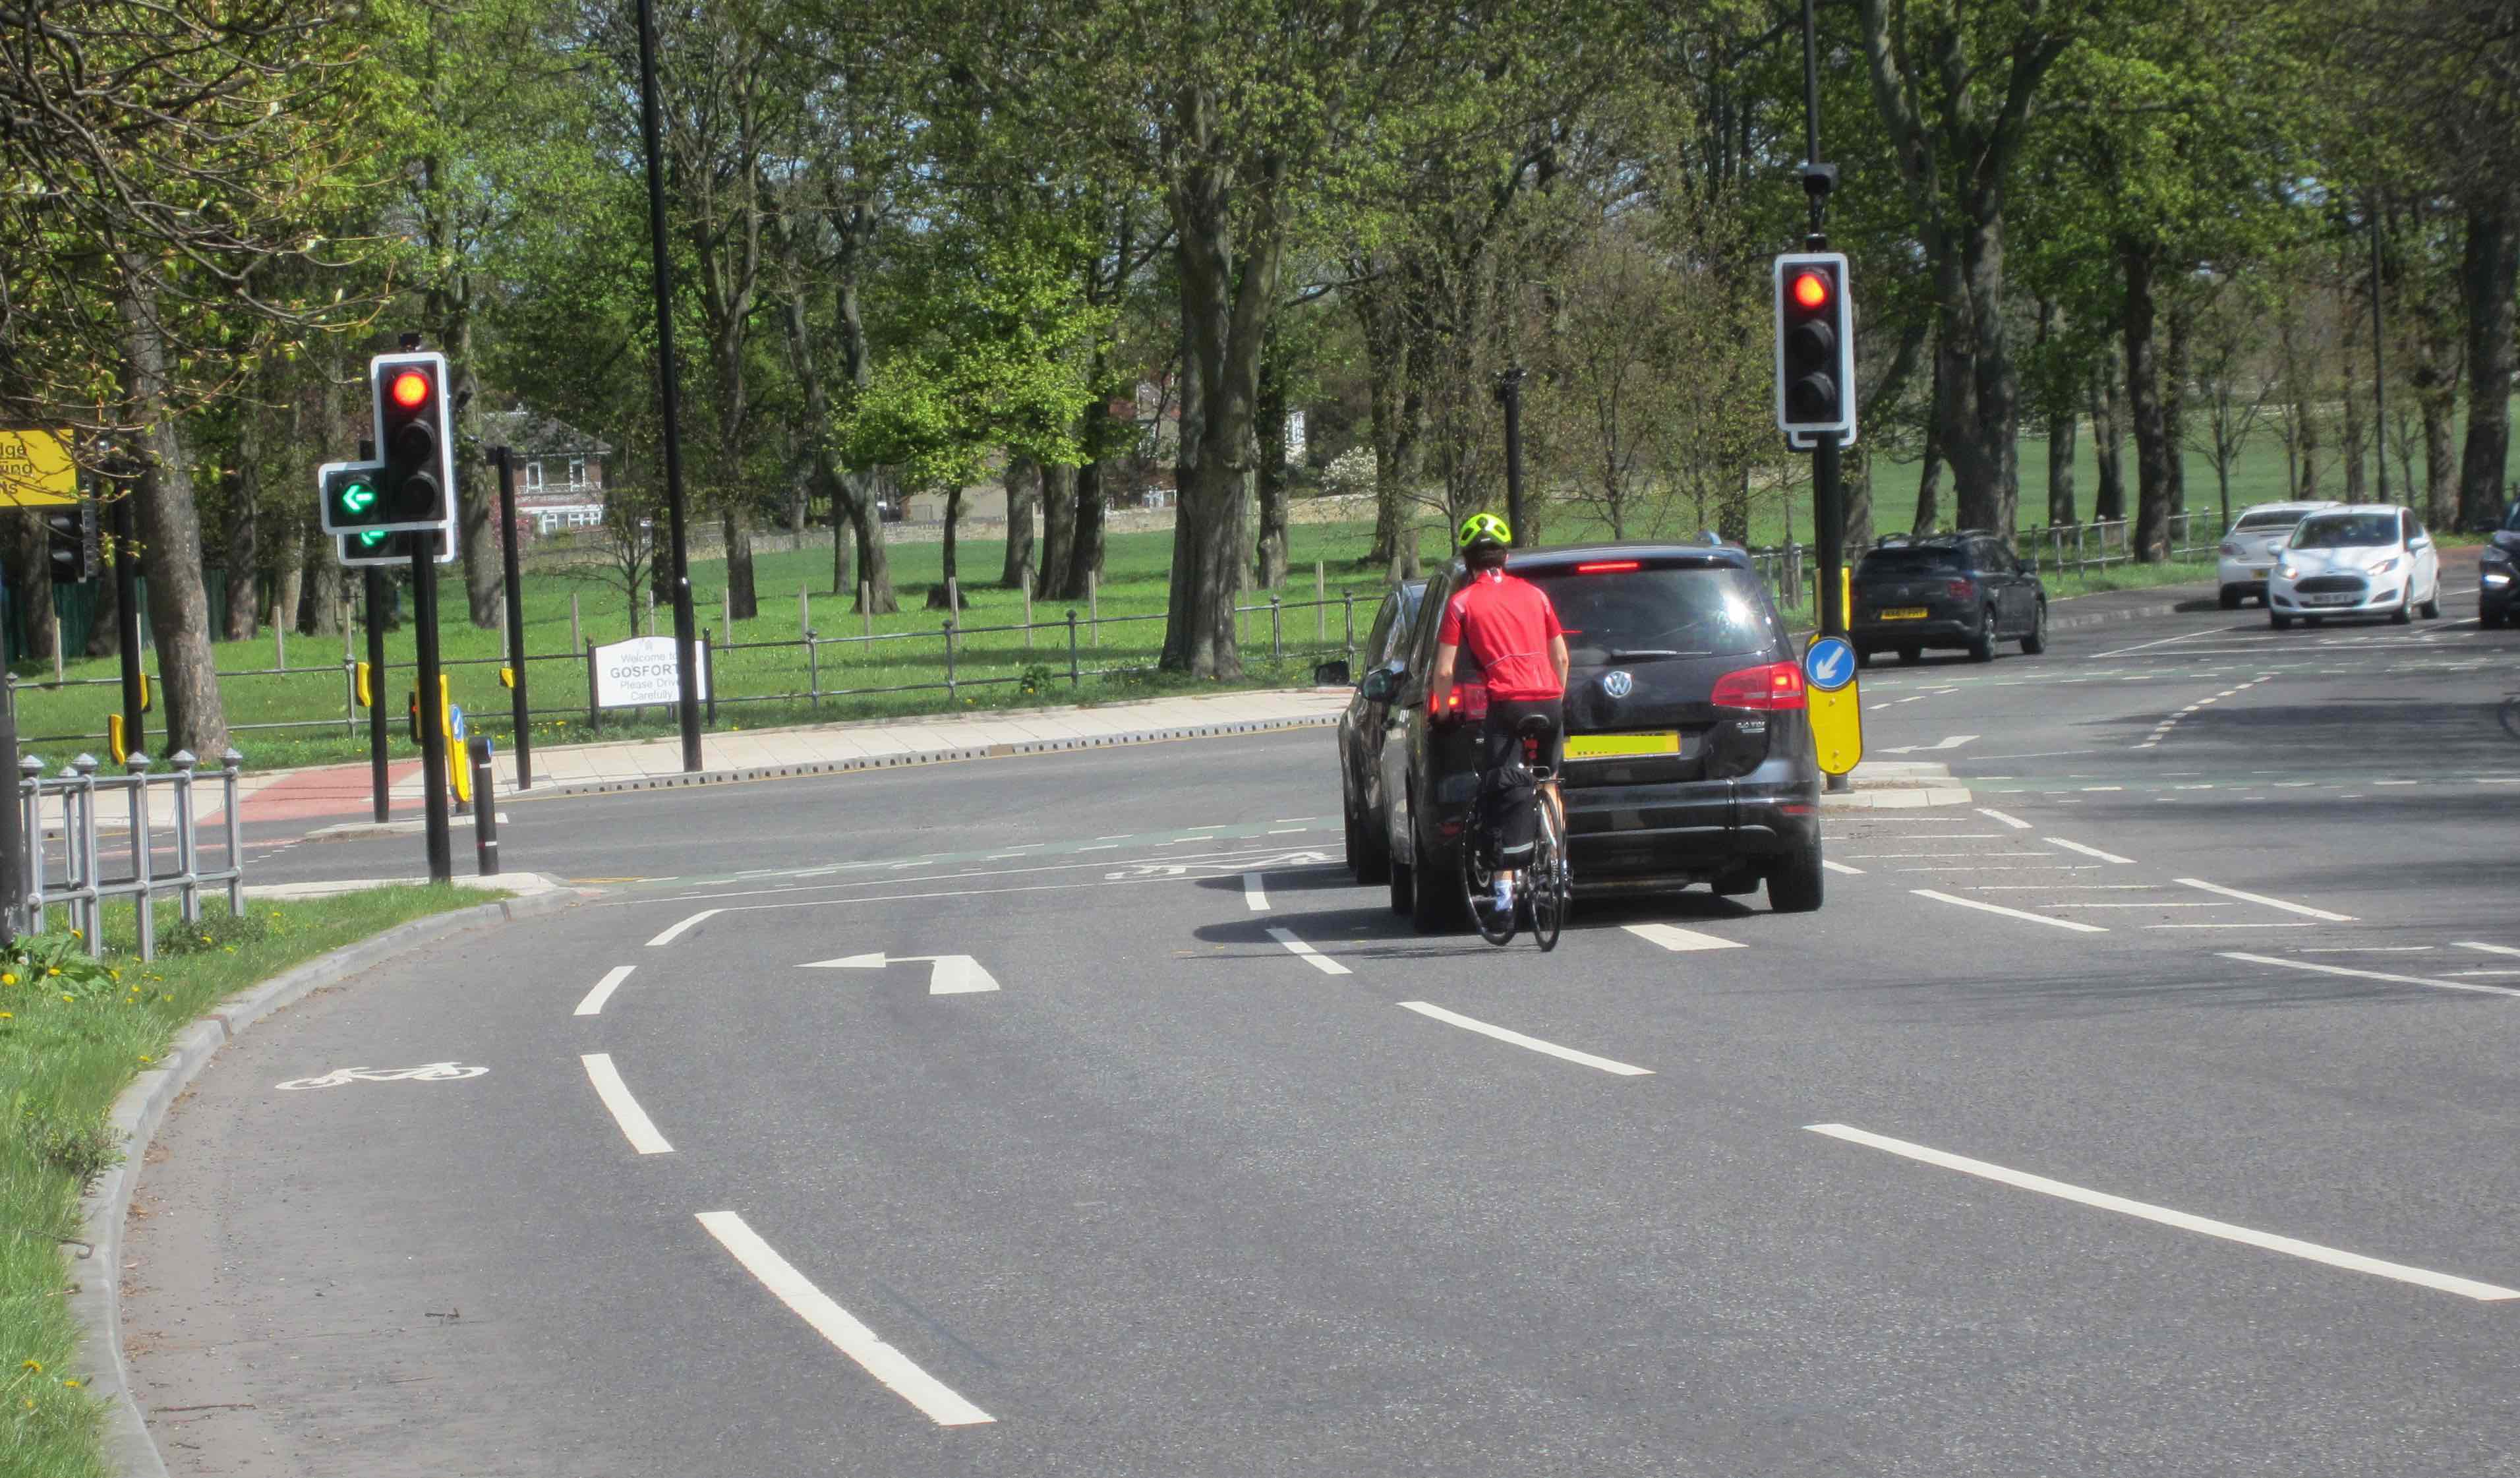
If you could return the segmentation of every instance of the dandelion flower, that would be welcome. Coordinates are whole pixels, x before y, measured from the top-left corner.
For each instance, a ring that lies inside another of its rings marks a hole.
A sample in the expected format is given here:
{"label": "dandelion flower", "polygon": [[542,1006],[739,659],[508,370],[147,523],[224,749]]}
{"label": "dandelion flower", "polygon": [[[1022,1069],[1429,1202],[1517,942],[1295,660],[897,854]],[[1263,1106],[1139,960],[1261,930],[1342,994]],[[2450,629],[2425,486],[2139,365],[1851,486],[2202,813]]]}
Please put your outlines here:
{"label": "dandelion flower", "polygon": [[0,1020],[14,1019],[13,1013],[4,1011],[0,1011]]}
{"label": "dandelion flower", "polygon": [[58,967],[48,967],[46,971],[47,977],[56,977],[62,973]]}
{"label": "dandelion flower", "polygon": [[19,983],[19,976],[13,972],[0,972],[0,985],[15,985]]}
{"label": "dandelion flower", "polygon": [[22,1368],[40,1374],[44,1368],[40,1362],[32,1359],[28,1359],[22,1362]]}
{"label": "dandelion flower", "polygon": [[81,1382],[75,1379],[66,1379],[62,1382],[67,1388],[76,1389],[80,1387]]}

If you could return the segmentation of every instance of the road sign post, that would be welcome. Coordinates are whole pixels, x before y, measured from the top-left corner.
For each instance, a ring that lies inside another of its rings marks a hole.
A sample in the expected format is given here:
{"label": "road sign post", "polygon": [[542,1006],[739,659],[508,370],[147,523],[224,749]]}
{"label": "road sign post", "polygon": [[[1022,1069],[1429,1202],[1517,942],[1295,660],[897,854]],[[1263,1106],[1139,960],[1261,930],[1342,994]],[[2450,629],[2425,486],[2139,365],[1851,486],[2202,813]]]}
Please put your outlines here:
{"label": "road sign post", "polygon": [[[1861,698],[1855,650],[1843,635],[1820,634],[1807,646],[1803,659],[1809,719],[1820,768],[1833,782],[1842,781],[1862,759]],[[1830,789],[1844,788],[1832,783]]]}
{"label": "road sign post", "polygon": [[146,679],[141,664],[136,527],[132,492],[126,491],[112,503],[116,595],[116,628],[121,683],[124,742],[130,752],[146,751]]}
{"label": "road sign post", "polygon": [[427,851],[430,881],[440,883],[451,881],[452,873],[445,708],[439,680],[440,660],[437,621],[436,573],[427,547],[416,547],[411,557],[416,635]]}

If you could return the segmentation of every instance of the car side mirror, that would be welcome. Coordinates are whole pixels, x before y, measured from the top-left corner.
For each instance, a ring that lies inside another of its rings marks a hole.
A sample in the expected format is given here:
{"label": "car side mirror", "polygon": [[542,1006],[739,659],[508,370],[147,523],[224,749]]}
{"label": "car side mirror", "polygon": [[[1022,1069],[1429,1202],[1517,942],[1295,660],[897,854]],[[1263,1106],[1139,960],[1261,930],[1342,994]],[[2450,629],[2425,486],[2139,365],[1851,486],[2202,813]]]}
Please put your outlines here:
{"label": "car side mirror", "polygon": [[2408,547],[2411,551],[2419,551],[2431,547],[2432,541],[2428,535],[2418,535],[2408,541]]}
{"label": "car side mirror", "polygon": [[2031,560],[2019,560],[2016,566],[2016,572],[2020,575],[2028,577],[2035,577],[2037,573],[2037,565]]}
{"label": "car side mirror", "polygon": [[1349,663],[1344,660],[1331,660],[1318,663],[1313,670],[1313,679],[1317,686],[1330,687],[1347,686],[1353,681]]}
{"label": "car side mirror", "polygon": [[1360,686],[1360,694],[1369,701],[1387,702],[1397,695],[1399,674],[1389,668],[1378,668],[1367,674]]}

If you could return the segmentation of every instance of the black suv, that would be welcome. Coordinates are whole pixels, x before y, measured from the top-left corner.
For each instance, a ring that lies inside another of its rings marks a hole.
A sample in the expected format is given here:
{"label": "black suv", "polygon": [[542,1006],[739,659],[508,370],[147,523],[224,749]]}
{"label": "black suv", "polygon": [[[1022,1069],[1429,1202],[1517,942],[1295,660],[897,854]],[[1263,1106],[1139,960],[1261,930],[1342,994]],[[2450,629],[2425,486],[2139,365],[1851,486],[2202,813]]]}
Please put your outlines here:
{"label": "black suv", "polygon": [[2513,503],[2500,528],[2492,535],[2489,545],[2480,553],[2479,575],[2480,627],[2489,630],[2501,628],[2512,622],[2516,597],[2520,597],[2520,503]]}
{"label": "black suv", "polygon": [[2040,654],[2047,643],[2047,597],[2034,565],[2017,559],[2000,536],[1982,529],[1885,542],[1865,556],[1854,570],[1850,637],[1861,661],[1882,650],[1896,650],[1903,661],[1915,661],[1924,648],[1964,649],[1975,661],[1991,660],[2000,642],[2018,639],[2024,654]]}
{"label": "black suv", "polygon": [[[1578,896],[1668,891],[1704,881],[1726,896],[1750,893],[1764,881],[1776,910],[1807,913],[1822,900],[1818,771],[1800,664],[1781,621],[1742,549],[1707,545],[1619,544],[1512,554],[1507,568],[1543,589],[1554,604],[1570,649],[1563,781],[1573,878]],[[1467,576],[1459,561],[1429,577],[1391,692],[1403,728],[1381,750],[1391,905],[1426,931],[1462,926],[1466,918],[1461,853],[1467,838],[1486,698],[1481,672],[1465,650],[1459,660],[1453,700],[1441,715],[1430,711],[1429,677],[1445,604]]]}

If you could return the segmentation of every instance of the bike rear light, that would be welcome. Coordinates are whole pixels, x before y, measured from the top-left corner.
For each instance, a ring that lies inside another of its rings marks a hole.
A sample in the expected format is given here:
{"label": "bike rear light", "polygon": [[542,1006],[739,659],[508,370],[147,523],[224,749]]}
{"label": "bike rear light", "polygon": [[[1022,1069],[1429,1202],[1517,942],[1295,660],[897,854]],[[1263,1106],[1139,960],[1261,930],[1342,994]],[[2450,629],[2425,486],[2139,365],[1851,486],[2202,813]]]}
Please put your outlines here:
{"label": "bike rear light", "polygon": [[1710,699],[1714,706],[1761,711],[1799,710],[1807,707],[1807,692],[1799,663],[1787,661],[1739,670],[1721,677],[1714,686]]}
{"label": "bike rear light", "polygon": [[1641,568],[1641,561],[1633,560],[1623,561],[1603,561],[1580,563],[1576,566],[1576,572],[1582,574],[1634,571]]}

